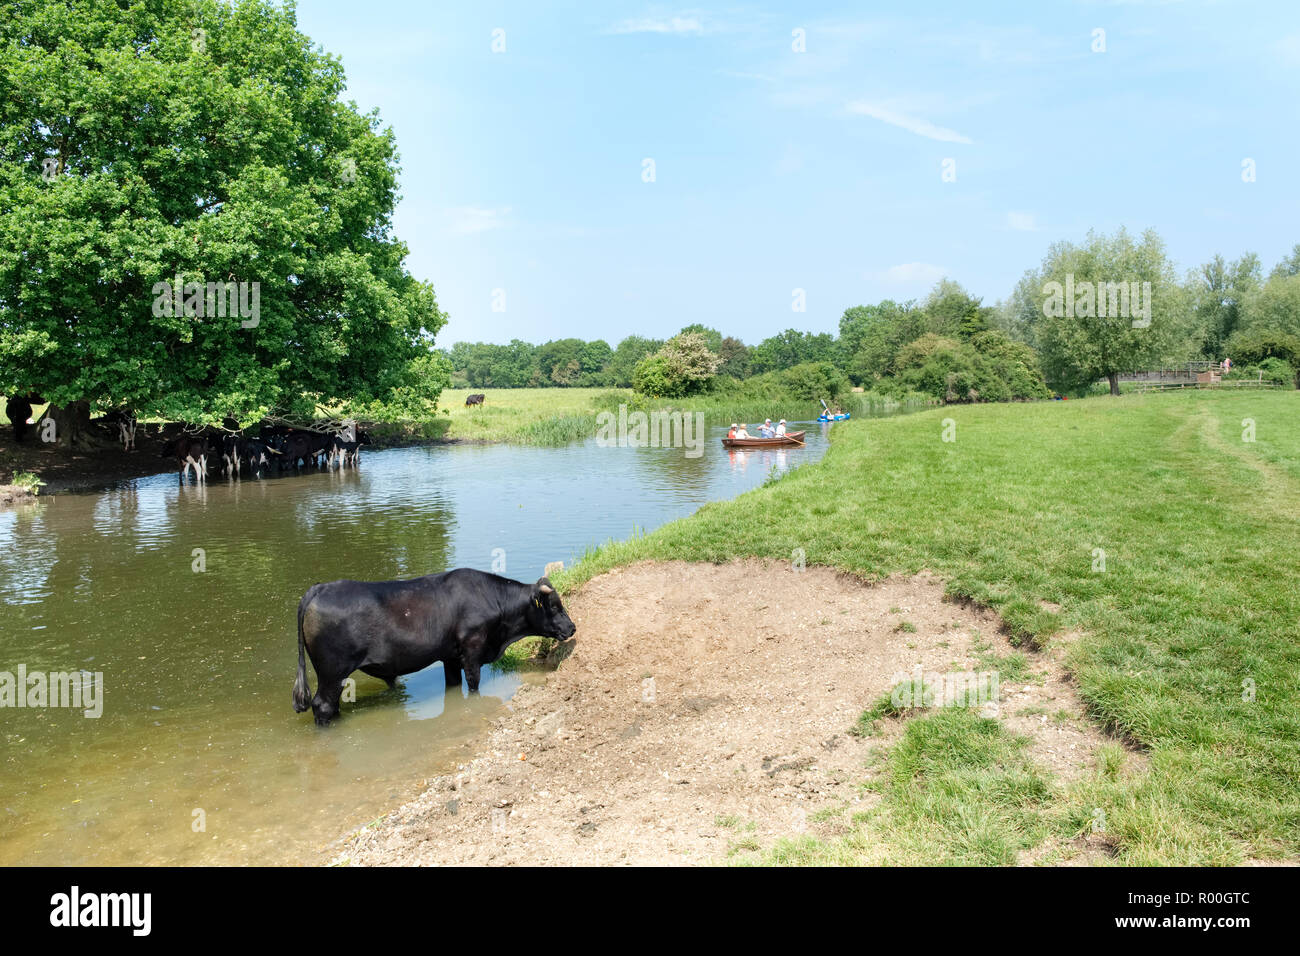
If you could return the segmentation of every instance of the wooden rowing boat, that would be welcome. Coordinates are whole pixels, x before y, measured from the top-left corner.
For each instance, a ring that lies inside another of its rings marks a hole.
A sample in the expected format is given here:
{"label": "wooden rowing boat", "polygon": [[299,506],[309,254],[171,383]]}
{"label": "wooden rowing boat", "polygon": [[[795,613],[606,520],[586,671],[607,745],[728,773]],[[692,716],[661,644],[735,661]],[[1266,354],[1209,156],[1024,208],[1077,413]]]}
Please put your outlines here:
{"label": "wooden rowing boat", "polygon": [[731,448],[755,448],[802,444],[802,440],[806,432],[802,431],[788,432],[786,435],[769,438],[754,437],[739,439],[735,439],[723,437],[721,440],[724,447]]}

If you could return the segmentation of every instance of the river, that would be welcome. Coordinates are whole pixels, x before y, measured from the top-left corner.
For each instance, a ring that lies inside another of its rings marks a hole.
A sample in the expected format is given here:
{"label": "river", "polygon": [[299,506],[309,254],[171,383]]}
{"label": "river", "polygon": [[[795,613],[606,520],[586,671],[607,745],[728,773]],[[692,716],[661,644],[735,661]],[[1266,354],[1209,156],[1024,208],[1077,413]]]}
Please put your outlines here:
{"label": "river", "polygon": [[445,694],[440,664],[404,678],[396,691],[358,672],[357,698],[327,730],[291,709],[290,690],[296,665],[296,605],[305,589],[319,580],[407,578],[465,565],[534,581],[549,561],[573,562],[589,547],[651,529],[757,486],[772,472],[821,457],[828,427],[813,424],[803,448],[727,453],[715,428],[698,458],[679,448],[601,447],[594,439],[557,448],[461,444],[393,449],[366,454],[358,469],[181,487],[170,473],[0,511],[0,673],[76,673],[102,691],[96,717],[84,709],[0,706],[0,864],[156,864],[319,863],[329,843],[416,793],[423,781],[467,761],[479,736],[523,681],[545,680],[544,672],[485,669],[480,698]]}

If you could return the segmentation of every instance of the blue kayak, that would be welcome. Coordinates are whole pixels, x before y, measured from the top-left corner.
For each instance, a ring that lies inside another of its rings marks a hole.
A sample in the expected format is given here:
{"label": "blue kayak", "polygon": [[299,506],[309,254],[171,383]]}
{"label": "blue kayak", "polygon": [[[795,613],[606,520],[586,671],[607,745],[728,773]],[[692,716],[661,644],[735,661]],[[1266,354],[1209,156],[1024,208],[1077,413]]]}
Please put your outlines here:
{"label": "blue kayak", "polygon": [[851,417],[850,412],[833,416],[822,416],[817,419],[818,422],[827,422],[845,420],[849,419]]}

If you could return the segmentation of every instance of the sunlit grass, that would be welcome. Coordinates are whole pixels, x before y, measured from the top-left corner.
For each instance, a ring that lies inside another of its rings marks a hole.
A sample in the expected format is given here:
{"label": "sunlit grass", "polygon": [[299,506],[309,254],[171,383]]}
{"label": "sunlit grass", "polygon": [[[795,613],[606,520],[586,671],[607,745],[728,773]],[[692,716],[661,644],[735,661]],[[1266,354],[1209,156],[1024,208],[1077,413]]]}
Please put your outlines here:
{"label": "sunlit grass", "polygon": [[[485,441],[507,441],[528,444],[560,444],[594,435],[597,429],[597,414],[631,395],[630,390],[615,390],[599,388],[558,388],[494,389],[448,389],[441,394],[439,405],[447,410],[450,424],[445,437],[454,440]],[[467,395],[481,393],[487,396],[485,405],[467,408],[464,403]]]}
{"label": "sunlit grass", "polygon": [[[987,820],[1036,821],[1030,833],[1072,837],[1102,813],[1121,863],[1231,864],[1249,857],[1297,857],[1300,849],[1300,588],[1300,393],[1187,391],[1067,402],[949,407],[836,427],[826,458],[730,502],[717,502],[635,541],[609,543],[557,578],[565,589],[619,564],[647,558],[723,561],[742,555],[788,559],[801,548],[808,562],[841,568],[871,579],[928,569],[947,579],[949,592],[996,608],[1015,639],[1028,647],[1070,633],[1067,661],[1095,724],[1148,751],[1146,773],[1105,774],[1044,799],[998,806],[983,785],[966,787],[954,820],[932,831],[936,840],[953,841],[951,827],[969,819],[968,852],[932,847],[942,858],[1002,861],[1015,843],[986,829]],[[885,853],[891,859],[923,859],[908,829],[919,820],[895,785],[885,793],[885,812],[863,825],[861,860],[876,859],[867,844],[914,848]],[[956,425],[956,441],[942,441],[945,418]],[[1253,420],[1255,441],[1242,441],[1246,418]],[[936,714],[910,721],[965,720]],[[945,725],[945,733],[963,735],[962,725]]]}

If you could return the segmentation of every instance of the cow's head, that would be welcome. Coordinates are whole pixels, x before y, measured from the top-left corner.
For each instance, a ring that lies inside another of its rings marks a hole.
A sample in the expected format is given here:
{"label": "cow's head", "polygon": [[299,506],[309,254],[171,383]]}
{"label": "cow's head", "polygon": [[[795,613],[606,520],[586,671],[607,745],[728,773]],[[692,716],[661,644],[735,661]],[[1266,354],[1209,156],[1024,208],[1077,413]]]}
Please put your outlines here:
{"label": "cow's head", "polygon": [[527,613],[529,623],[537,635],[565,640],[573,636],[577,628],[564,610],[558,593],[551,584],[548,578],[543,577],[534,585]]}

